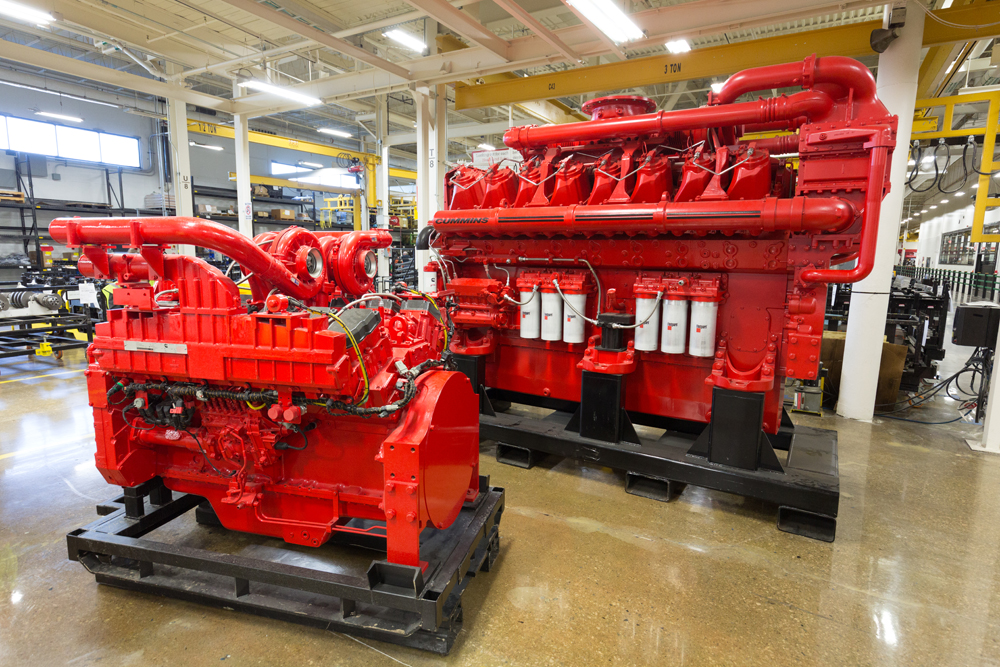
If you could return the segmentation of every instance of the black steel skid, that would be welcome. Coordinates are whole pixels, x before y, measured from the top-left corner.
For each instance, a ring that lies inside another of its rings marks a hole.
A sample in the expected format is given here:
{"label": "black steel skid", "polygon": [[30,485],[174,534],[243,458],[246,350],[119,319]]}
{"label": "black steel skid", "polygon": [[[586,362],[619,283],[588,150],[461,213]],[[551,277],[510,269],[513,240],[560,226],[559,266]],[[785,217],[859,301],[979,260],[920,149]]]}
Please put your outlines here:
{"label": "black steel skid", "polygon": [[[482,385],[481,357],[465,357],[457,366],[477,382],[481,399],[480,439],[496,441],[496,458],[500,462],[528,469],[547,454],[588,461],[626,472],[626,493],[669,502],[689,484],[764,500],[778,505],[777,527],[783,531],[832,543],[835,538],[839,498],[837,432],[794,425],[785,413],[778,434],[767,434],[761,429],[764,395],[715,388],[713,395],[713,420],[709,425],[626,411],[620,407],[625,400],[623,376],[583,372],[581,402],[564,401],[488,388]],[[505,412],[513,402],[555,410],[543,419]],[[664,434],[655,440],[638,436],[634,424],[666,429]],[[780,461],[775,450],[787,450],[787,457]]]}
{"label": "black steel skid", "polygon": [[[449,652],[463,624],[462,594],[478,571],[489,572],[499,552],[498,526],[504,507],[504,490],[489,485],[486,477],[479,478],[481,491],[475,502],[466,504],[448,530],[426,529],[421,538],[421,560],[428,562],[427,569],[373,560],[364,578],[279,562],[281,557],[264,560],[153,541],[144,536],[196,507],[198,523],[218,525],[216,517],[202,497],[185,494],[174,498],[158,478],[125,490],[123,495],[96,508],[102,518],[67,535],[69,558],[79,562],[103,584],[225,608],[444,654]],[[384,540],[378,536],[338,533],[339,545],[384,546]],[[349,525],[364,529],[379,524],[354,519]],[[146,511],[144,496],[152,506]]]}

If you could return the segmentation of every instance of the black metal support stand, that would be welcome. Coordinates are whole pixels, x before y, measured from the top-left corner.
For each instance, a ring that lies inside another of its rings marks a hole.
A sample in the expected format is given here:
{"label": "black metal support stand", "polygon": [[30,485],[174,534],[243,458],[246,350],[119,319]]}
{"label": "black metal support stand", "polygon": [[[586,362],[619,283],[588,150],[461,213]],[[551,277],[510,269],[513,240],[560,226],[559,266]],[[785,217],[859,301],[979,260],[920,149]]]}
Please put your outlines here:
{"label": "black metal support stand", "polygon": [[[499,552],[498,526],[504,507],[504,489],[490,487],[486,477],[480,477],[480,493],[475,502],[466,504],[448,529],[427,528],[421,536],[421,560],[429,563],[426,569],[373,560],[363,578],[282,562],[285,553],[292,557],[300,552],[279,548],[273,559],[252,558],[148,540],[147,534],[197,507],[198,523],[219,525],[205,499],[185,493],[174,498],[158,478],[124,491],[123,495],[96,508],[102,518],[67,535],[69,558],[79,562],[103,584],[225,608],[444,654],[449,652],[462,626],[462,595],[475,574],[491,570]],[[337,542],[319,548],[327,552],[345,544],[384,549],[384,535],[337,533]],[[363,529],[377,524],[353,519],[348,525]]]}
{"label": "black metal support stand", "polygon": [[[836,431],[794,426],[784,413],[778,434],[772,435],[762,431],[764,395],[717,389],[713,392],[713,420],[707,425],[624,411],[623,377],[584,372],[580,404],[490,389],[484,392],[492,407],[480,415],[480,438],[497,442],[497,460],[528,469],[547,454],[589,461],[626,472],[626,492],[663,501],[672,499],[689,484],[760,499],[778,505],[777,525],[780,530],[824,541],[834,541],[839,501],[839,480]],[[504,413],[493,399],[548,408],[556,411],[542,419]],[[633,423],[666,429],[658,440],[637,436]],[[787,450],[787,456],[780,460],[775,450]]]}

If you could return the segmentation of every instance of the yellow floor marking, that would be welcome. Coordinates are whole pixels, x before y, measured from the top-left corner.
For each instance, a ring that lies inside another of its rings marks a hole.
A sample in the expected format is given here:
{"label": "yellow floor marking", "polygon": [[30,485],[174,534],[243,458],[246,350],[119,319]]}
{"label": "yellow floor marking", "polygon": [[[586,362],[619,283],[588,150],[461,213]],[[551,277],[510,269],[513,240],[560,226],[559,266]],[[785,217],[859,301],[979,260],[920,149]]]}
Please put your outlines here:
{"label": "yellow floor marking", "polygon": [[87,369],[79,369],[77,370],[69,370],[48,374],[10,380],[0,381],[0,384],[3,384],[43,378],[72,373],[84,372]]}

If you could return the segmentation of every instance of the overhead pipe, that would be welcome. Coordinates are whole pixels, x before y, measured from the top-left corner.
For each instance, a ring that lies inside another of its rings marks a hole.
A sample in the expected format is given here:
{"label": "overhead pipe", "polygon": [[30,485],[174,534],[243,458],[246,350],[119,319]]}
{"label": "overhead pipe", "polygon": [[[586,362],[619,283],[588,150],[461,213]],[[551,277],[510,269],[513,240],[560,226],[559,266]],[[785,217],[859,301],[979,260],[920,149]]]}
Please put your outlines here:
{"label": "overhead pipe", "polygon": [[789,198],[769,198],[758,201],[722,201],[679,203],[666,202],[615,206],[591,206],[583,205],[502,209],[439,211],[431,223],[436,231],[446,236],[450,234],[504,236],[516,234],[567,235],[592,234],[610,236],[624,233],[654,235],[691,232],[702,233],[716,233],[790,231],[838,232],[850,227],[856,219],[858,213],[850,202],[836,197],[822,198],[793,197]]}
{"label": "overhead pipe", "polygon": [[754,91],[797,86],[811,90],[816,84],[835,85],[842,89],[840,96],[846,97],[847,90],[853,90],[853,99],[863,105],[877,101],[876,82],[869,69],[855,59],[838,56],[817,57],[811,56],[800,63],[791,63],[748,69],[733,75],[725,82],[719,92],[712,94],[710,103],[716,105],[729,105],[741,96]]}
{"label": "overhead pipe", "polygon": [[[224,225],[198,218],[180,217],[139,217],[135,218],[56,218],[49,224],[49,233],[55,241],[71,247],[108,244],[138,246],[145,244],[165,245],[174,244],[193,245],[216,250],[236,261],[261,281],[279,289],[287,295],[305,299],[315,294],[314,285],[306,284],[278,259],[257,247],[252,239]],[[316,248],[320,244],[316,238]]]}
{"label": "overhead pipe", "polygon": [[802,91],[791,95],[763,100],[676,111],[661,111],[657,113],[545,126],[527,126],[512,128],[505,133],[504,142],[509,148],[522,149],[540,148],[551,144],[572,144],[670,133],[683,130],[704,129],[794,120],[804,115],[814,121],[824,119],[833,107],[833,99],[824,91]]}

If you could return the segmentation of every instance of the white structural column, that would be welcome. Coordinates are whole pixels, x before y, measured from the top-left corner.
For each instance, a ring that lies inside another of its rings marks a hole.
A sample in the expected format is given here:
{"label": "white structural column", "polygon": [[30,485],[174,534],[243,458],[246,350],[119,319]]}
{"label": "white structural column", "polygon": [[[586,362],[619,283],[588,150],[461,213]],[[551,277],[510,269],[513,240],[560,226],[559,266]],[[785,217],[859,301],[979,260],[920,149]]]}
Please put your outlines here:
{"label": "white structural column", "polygon": [[[248,117],[242,114],[235,114],[234,119],[234,129],[236,173],[236,182],[239,229],[241,233],[252,238],[254,235],[252,193],[252,186],[250,180],[250,153]],[[239,95],[241,91],[234,81],[234,97]]]}
{"label": "white structural column", "polygon": [[[376,135],[381,161],[377,170],[376,187],[376,197],[380,203],[377,218],[377,227],[382,228],[388,228],[390,196],[389,157],[389,146],[385,143],[388,135],[388,95],[381,95],[377,97],[376,120]],[[390,270],[391,249],[387,248],[378,251],[377,274],[381,279],[390,276]]]}
{"label": "white structural column", "polygon": [[[424,229],[437,211],[444,208],[444,174],[446,170],[447,142],[446,98],[443,86],[438,86],[436,90],[418,87],[413,94],[417,113],[417,209],[418,233]],[[422,270],[429,260],[429,251],[417,251],[416,252],[416,267],[420,280],[420,289],[430,288],[425,283],[425,277]]]}
{"label": "white structural column", "polygon": [[[185,217],[192,217],[194,213],[188,132],[187,127],[186,102],[175,99],[168,99],[168,134],[171,151],[171,159],[173,191],[175,202],[175,215]],[[194,256],[196,248],[192,245],[179,245],[175,247],[179,253]]]}
{"label": "white structural column", "polygon": [[841,416],[870,422],[873,415],[891,281],[905,188],[908,154],[907,146],[911,132],[919,70],[924,20],[924,12],[912,1],[907,3],[906,25],[899,30],[899,36],[878,59],[877,94],[889,111],[899,117],[897,140],[891,163],[891,191],[882,202],[874,267],[870,275],[853,286],[849,315],[837,411]]}
{"label": "white structural column", "polygon": [[448,170],[447,162],[448,158],[447,98],[447,88],[444,84],[436,86],[436,96],[434,100],[434,123],[432,128],[431,145],[432,153],[431,157],[435,158],[431,172],[434,203],[434,209],[431,214],[446,208],[445,193],[445,176]]}
{"label": "white structural column", "polygon": [[[434,107],[427,88],[418,87],[413,94],[416,111],[417,158],[416,207],[418,235],[427,225],[433,213],[433,194],[431,184],[431,175],[435,160],[430,156],[431,128],[431,115]],[[415,268],[419,277],[419,289],[424,290],[428,288],[423,272],[423,268],[429,260],[429,251],[418,249],[415,253]]]}

